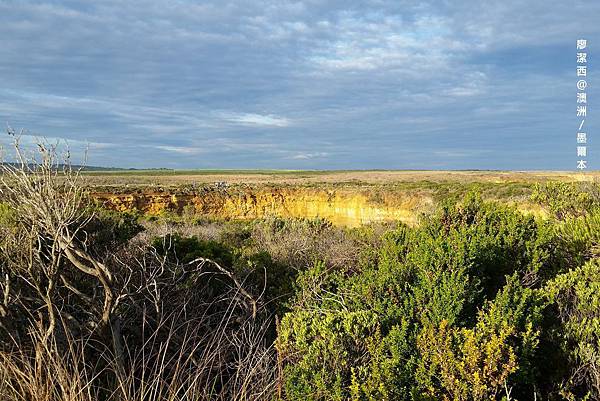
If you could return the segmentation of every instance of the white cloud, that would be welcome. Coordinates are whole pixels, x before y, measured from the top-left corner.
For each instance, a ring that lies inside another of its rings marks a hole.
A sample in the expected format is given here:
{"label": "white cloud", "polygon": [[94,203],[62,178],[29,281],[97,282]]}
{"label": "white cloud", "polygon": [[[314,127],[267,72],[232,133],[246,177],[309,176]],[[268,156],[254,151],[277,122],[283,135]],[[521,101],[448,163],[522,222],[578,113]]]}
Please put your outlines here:
{"label": "white cloud", "polygon": [[316,152],[312,153],[298,153],[292,156],[291,155],[291,159],[298,160],[306,160],[318,158],[322,158],[326,157],[330,154],[326,152]]}
{"label": "white cloud", "polygon": [[442,150],[437,150],[432,152],[432,154],[439,157],[448,158],[456,158],[463,159],[491,152],[488,150],[481,150],[473,149],[469,150],[459,149],[444,149]]}
{"label": "white cloud", "polygon": [[170,152],[187,155],[195,155],[203,153],[207,151],[204,149],[192,147],[170,146],[164,145],[156,145],[158,146],[154,146],[154,148],[165,151]]}
{"label": "white cloud", "polygon": [[428,15],[421,16],[414,21],[408,22],[399,15],[388,15],[381,13],[363,15],[355,13],[343,13],[337,21],[323,26],[330,39],[317,46],[309,60],[320,68],[335,70],[372,70],[386,68],[399,68],[421,71],[434,69],[447,62],[447,58],[453,52],[463,49],[467,46],[452,36],[449,21],[443,17]]}
{"label": "white cloud", "polygon": [[465,75],[458,84],[446,89],[441,90],[441,94],[452,97],[465,97],[474,96],[482,94],[486,91],[486,87],[488,83],[488,76],[483,72],[479,71],[475,71]]}
{"label": "white cloud", "polygon": [[251,113],[220,113],[222,119],[229,122],[236,124],[250,126],[279,127],[287,127],[291,125],[291,121],[287,118],[273,115],[266,115]]}

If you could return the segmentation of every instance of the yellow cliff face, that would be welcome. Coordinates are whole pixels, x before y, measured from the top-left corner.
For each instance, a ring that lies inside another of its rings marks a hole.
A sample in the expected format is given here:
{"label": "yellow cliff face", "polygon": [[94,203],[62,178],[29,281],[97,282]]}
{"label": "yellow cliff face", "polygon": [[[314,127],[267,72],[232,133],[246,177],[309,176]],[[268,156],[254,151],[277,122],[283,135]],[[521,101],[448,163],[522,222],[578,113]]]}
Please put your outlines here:
{"label": "yellow cliff face", "polygon": [[[393,221],[400,221],[413,226],[418,222],[420,214],[433,211],[435,206],[431,197],[425,194],[379,193],[375,197],[372,193],[353,190],[338,189],[334,190],[303,188],[265,188],[250,189],[205,190],[195,194],[176,194],[164,192],[150,192],[130,194],[97,193],[93,196],[107,208],[120,211],[138,211],[148,215],[158,215],[164,212],[182,213],[184,210],[203,217],[229,219],[250,219],[270,217],[293,218],[324,218],[337,225],[353,227],[372,222]],[[544,217],[545,213],[541,208],[525,203],[515,204],[522,213]]]}
{"label": "yellow cliff face", "polygon": [[354,226],[372,222],[399,220],[411,225],[417,222],[419,212],[426,208],[430,208],[433,202],[427,197],[400,197],[396,196],[392,199],[379,199],[375,202],[364,194],[348,191],[335,191],[304,189],[265,189],[252,190],[213,190],[191,195],[187,194],[154,193],[122,194],[97,193],[93,196],[103,203],[105,207],[120,211],[138,211],[150,215],[157,215],[163,212],[173,212],[180,213],[185,209],[191,208],[199,216],[229,219],[249,219],[269,217],[315,218],[324,218],[337,225]]}

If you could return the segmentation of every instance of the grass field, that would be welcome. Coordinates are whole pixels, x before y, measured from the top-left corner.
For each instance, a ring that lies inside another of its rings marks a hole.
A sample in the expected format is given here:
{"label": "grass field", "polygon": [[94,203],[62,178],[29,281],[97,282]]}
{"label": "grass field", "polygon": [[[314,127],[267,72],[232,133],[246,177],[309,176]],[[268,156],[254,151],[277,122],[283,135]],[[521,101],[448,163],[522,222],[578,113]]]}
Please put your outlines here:
{"label": "grass field", "polygon": [[361,170],[354,171],[346,170],[184,170],[131,170],[129,171],[116,171],[88,172],[84,173],[90,185],[112,186],[131,185],[152,185],[171,186],[220,182],[226,182],[232,184],[258,184],[262,183],[277,184],[314,184],[325,183],[329,184],[342,183],[386,184],[414,182],[480,182],[484,183],[541,182],[554,180],[561,181],[600,181],[600,172],[580,173],[576,172],[534,171],[523,172],[517,171],[442,171],[376,170],[367,171]]}

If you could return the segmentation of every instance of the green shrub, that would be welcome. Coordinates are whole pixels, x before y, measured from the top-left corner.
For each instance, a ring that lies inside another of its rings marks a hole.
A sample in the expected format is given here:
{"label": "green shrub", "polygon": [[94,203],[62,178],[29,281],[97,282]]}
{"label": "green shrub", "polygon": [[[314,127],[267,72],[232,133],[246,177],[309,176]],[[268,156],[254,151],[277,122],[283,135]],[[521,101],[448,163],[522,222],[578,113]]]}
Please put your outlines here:
{"label": "green shrub", "polygon": [[163,237],[153,239],[152,246],[156,249],[159,254],[168,256],[172,261],[184,264],[189,263],[198,258],[207,258],[228,267],[232,266],[234,257],[231,251],[224,245],[215,241],[204,241],[194,237],[184,237],[178,234],[170,234]]}
{"label": "green shrub", "polygon": [[112,252],[116,246],[124,244],[145,229],[138,221],[138,215],[134,213],[113,211],[102,208],[95,208],[91,211],[93,217],[85,228],[93,243],[93,247],[100,251],[105,251]]}
{"label": "green shrub", "polygon": [[[279,327],[278,347],[285,361],[285,398],[293,400],[374,399],[437,399],[444,396],[454,399],[488,399],[499,393],[505,382],[518,393],[531,394],[538,373],[532,367],[537,357],[538,337],[543,305],[534,289],[552,275],[554,231],[546,224],[521,214],[513,208],[483,202],[477,195],[470,195],[460,203],[445,205],[437,215],[427,219],[417,228],[402,227],[384,236],[374,264],[361,266],[359,270],[330,267],[320,262],[298,276],[296,296],[290,313],[285,315]],[[463,384],[453,388],[456,379]]]}
{"label": "green shrub", "polygon": [[564,348],[563,351],[568,357],[573,372],[567,384],[569,398],[574,399],[600,399],[600,259],[594,259],[580,267],[558,276],[547,285],[547,295],[557,308],[559,318],[562,323],[559,334],[560,338],[559,344]]}
{"label": "green shrub", "polygon": [[548,182],[544,184],[536,184],[531,195],[531,200],[545,207],[559,220],[563,220],[570,216],[580,216],[599,206],[600,206],[600,185],[593,183]]}
{"label": "green shrub", "polygon": [[422,362],[417,373],[423,392],[433,399],[463,401],[472,400],[476,401],[493,400],[502,391],[509,376],[517,370],[517,359],[515,353],[508,340],[514,333],[513,327],[509,325],[503,325],[498,331],[484,324],[479,324],[474,328],[460,328],[449,326],[448,321],[442,321],[438,326],[430,325],[426,326],[417,341]]}
{"label": "green shrub", "polygon": [[[186,265],[199,258],[209,259],[217,263],[227,270],[231,272],[249,289],[259,298],[262,303],[267,304],[274,313],[283,312],[287,302],[293,291],[292,284],[295,278],[295,271],[285,266],[275,263],[267,252],[255,252],[250,249],[242,247],[234,247],[220,241],[202,240],[196,237],[185,237],[178,234],[170,234],[163,237],[154,238],[152,245],[160,255],[166,256],[171,262]],[[219,273],[209,263],[206,267],[206,272]],[[221,286],[215,283],[216,288]]]}
{"label": "green shrub", "polygon": [[585,261],[596,257],[600,257],[600,208],[597,208],[584,215],[568,219],[557,226],[557,233],[560,239],[559,244],[564,252],[564,257],[568,259],[570,266],[574,267],[582,265]]}

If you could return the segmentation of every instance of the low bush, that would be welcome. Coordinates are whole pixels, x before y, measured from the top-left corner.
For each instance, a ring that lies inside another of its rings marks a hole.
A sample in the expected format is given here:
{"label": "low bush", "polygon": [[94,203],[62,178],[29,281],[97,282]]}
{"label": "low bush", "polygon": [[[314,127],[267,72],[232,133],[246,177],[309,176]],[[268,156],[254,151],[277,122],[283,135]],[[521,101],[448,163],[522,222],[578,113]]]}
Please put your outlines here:
{"label": "low bush", "polygon": [[549,339],[542,334],[549,305],[544,295],[546,284],[568,264],[557,246],[558,238],[551,223],[523,215],[513,208],[483,201],[474,194],[460,202],[443,206],[437,215],[425,219],[418,228],[402,227],[385,235],[374,263],[361,266],[359,270],[331,267],[319,262],[298,276],[296,294],[291,310],[283,318],[279,328],[278,349],[285,362],[285,399],[300,400],[353,399],[421,399],[482,400],[512,397],[548,396],[543,366],[551,360],[544,355]]}

